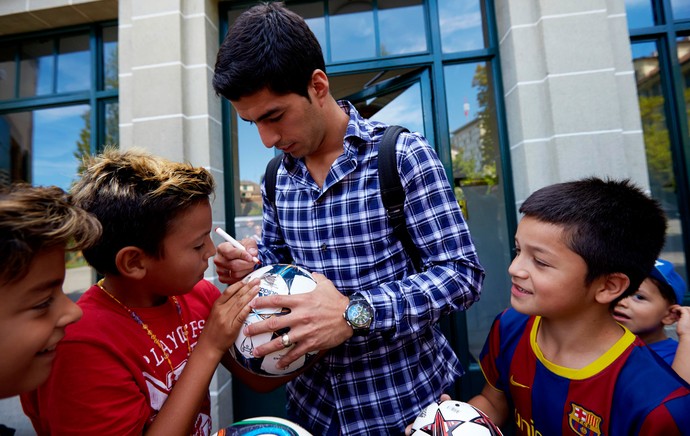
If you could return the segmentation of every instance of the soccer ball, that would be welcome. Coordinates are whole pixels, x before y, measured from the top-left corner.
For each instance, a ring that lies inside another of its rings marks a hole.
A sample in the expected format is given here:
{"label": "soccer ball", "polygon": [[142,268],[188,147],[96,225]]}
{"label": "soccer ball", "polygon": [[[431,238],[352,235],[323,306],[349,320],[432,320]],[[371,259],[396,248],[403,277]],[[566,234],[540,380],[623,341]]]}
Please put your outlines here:
{"label": "soccer ball", "polygon": [[313,435],[302,427],[292,422],[282,418],[266,416],[262,417],[251,418],[235,423],[224,429],[219,430],[214,436],[237,436],[241,435],[264,436],[311,436]]}
{"label": "soccer ball", "polygon": [[480,410],[467,403],[454,400],[447,400],[442,402],[435,402],[426,407],[418,416],[412,425],[411,434],[416,436],[427,435],[439,436],[443,435],[454,436],[501,436],[502,434],[496,425]]}
{"label": "soccer ball", "polygon": [[[241,331],[230,352],[237,362],[251,372],[258,375],[273,377],[285,376],[298,370],[310,362],[318,354],[318,350],[310,352],[290,364],[287,368],[279,369],[276,366],[277,361],[292,348],[292,346],[272,353],[260,358],[253,357],[252,353],[253,349],[285,334],[290,328],[260,334],[249,337],[245,336]],[[259,268],[248,275],[243,279],[245,283],[260,277],[260,284],[259,297],[277,294],[282,295],[294,295],[310,292],[315,288],[316,283],[309,272],[298,266],[286,264],[276,264]],[[252,310],[243,324],[248,325],[259,322],[274,316],[283,316],[291,311],[287,308],[264,308]]]}

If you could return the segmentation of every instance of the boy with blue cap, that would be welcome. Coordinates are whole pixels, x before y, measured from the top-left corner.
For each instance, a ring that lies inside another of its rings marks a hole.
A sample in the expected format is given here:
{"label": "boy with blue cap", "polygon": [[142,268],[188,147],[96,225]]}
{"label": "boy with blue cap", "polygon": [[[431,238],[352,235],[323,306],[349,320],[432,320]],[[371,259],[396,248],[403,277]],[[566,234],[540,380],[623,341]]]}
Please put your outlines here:
{"label": "boy with blue cap", "polygon": [[[637,291],[632,295],[619,301],[613,311],[614,318],[638,336],[653,350],[678,372],[686,381],[690,381],[690,357],[686,357],[687,363],[682,359],[690,353],[690,307],[682,307],[683,299],[686,289],[686,284],[680,275],[675,271],[672,263],[663,259],[658,259],[649,275],[642,283]],[[666,333],[665,327],[677,322],[676,330],[679,340],[668,337]]]}

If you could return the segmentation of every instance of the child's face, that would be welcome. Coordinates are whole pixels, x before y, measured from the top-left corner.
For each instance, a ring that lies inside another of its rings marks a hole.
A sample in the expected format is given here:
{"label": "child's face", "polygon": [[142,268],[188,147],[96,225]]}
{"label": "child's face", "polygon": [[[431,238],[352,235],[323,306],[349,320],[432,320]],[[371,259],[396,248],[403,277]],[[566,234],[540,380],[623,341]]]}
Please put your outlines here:
{"label": "child's face", "polygon": [[590,287],[585,285],[585,280],[587,269],[584,259],[570,249],[563,241],[563,227],[542,222],[532,217],[524,217],[519,223],[515,238],[516,256],[508,269],[513,285],[511,289],[511,306],[523,314],[563,318],[576,313],[582,308],[585,298],[589,298]]}
{"label": "child's face", "polygon": [[669,309],[671,305],[662,295],[656,284],[647,277],[642,283],[636,293],[628,297],[621,300],[616,306],[613,313],[614,319],[634,333],[638,335],[643,335],[657,331],[664,327],[662,321],[669,313]]}
{"label": "child's face", "polygon": [[62,286],[65,276],[65,250],[61,247],[40,252],[33,260],[27,275],[18,281],[0,286],[0,357],[0,399],[35,389],[49,377],[57,343],[63,338],[66,326],[78,320],[82,314],[82,310],[63,293]]}
{"label": "child's face", "polygon": [[206,201],[194,205],[187,211],[176,218],[163,242],[163,254],[162,258],[154,260],[151,269],[146,273],[157,295],[177,295],[186,293],[203,278],[208,266],[208,259],[216,253],[210,234],[212,227],[212,215],[210,203]]}

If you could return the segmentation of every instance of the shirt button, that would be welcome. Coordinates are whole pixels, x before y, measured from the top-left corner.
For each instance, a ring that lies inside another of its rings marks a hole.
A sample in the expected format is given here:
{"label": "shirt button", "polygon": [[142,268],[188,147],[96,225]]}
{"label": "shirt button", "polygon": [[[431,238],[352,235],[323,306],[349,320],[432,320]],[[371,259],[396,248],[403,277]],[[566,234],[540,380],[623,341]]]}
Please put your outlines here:
{"label": "shirt button", "polygon": [[321,251],[327,251],[327,245],[326,243],[322,243],[320,247],[321,249]]}
{"label": "shirt button", "polygon": [[343,374],[340,373],[336,374],[336,379],[337,381],[341,381],[342,377],[342,375]]}

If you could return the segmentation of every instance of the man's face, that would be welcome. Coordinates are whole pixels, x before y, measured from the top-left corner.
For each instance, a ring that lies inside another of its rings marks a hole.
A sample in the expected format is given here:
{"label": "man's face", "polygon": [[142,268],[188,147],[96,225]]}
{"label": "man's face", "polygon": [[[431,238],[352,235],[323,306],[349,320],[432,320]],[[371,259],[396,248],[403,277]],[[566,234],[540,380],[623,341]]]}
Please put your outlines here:
{"label": "man's face", "polygon": [[[274,93],[266,88],[253,94],[243,97],[236,101],[232,101],[233,106],[241,118],[256,125],[263,144],[268,148],[274,147],[296,158],[302,158],[317,152],[325,136],[325,124],[322,120],[323,117],[321,107],[315,98],[308,99],[295,93],[280,95]],[[310,95],[314,93],[310,87]]]}

